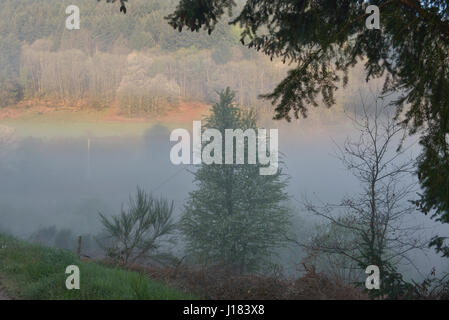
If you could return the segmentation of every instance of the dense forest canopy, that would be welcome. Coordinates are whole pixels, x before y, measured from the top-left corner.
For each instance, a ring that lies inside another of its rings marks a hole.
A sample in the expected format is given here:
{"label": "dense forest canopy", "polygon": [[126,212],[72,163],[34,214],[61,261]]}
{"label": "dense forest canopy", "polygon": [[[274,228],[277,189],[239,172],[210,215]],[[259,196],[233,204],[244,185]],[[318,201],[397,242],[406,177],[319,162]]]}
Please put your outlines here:
{"label": "dense forest canopy", "polygon": [[[139,43],[131,41],[128,44],[130,49],[148,48],[158,46],[167,50],[173,50],[194,46],[198,48],[209,48],[222,41],[235,42],[237,35],[232,33],[232,29],[227,27],[225,23],[221,23],[217,28],[217,35],[213,38],[202,37],[200,33],[186,36],[173,32],[167,24],[163,23],[163,17],[173,10],[177,2],[173,0],[158,1],[154,0],[148,1],[142,0],[132,1],[133,10],[128,12],[126,17],[113,7],[104,5],[92,0],[63,1],[49,0],[50,1],[22,0],[15,1],[7,0],[2,2],[0,33],[3,37],[10,35],[18,40],[30,43],[43,38],[50,38],[55,41],[54,51],[64,45],[64,38],[75,35],[65,28],[65,21],[67,17],[65,13],[66,7],[72,4],[76,5],[81,9],[81,30],[75,33],[76,40],[87,38],[94,40],[99,49],[108,49],[121,37],[128,39],[138,39]],[[72,39],[73,45],[86,50],[91,49],[87,43]]]}
{"label": "dense forest canopy", "polygon": [[[168,106],[176,105],[179,99],[191,99],[209,102],[214,99],[216,91],[228,86],[238,91],[237,96],[239,104],[253,106],[261,103],[257,98],[258,94],[272,89],[285,75],[286,67],[279,64],[272,64],[267,58],[239,45],[240,27],[228,25],[226,20],[219,24],[213,37],[206,37],[207,33],[203,32],[184,35],[172,29],[163,18],[175,9],[177,1],[139,0],[128,4],[129,8],[125,16],[115,6],[91,0],[63,1],[6,0],[0,16],[0,84],[1,106],[8,106],[29,98],[52,97],[66,101],[88,99],[91,106],[99,108],[116,104],[129,116],[139,114],[160,113]],[[66,7],[73,4],[80,7],[80,30],[69,30],[65,29]]]}

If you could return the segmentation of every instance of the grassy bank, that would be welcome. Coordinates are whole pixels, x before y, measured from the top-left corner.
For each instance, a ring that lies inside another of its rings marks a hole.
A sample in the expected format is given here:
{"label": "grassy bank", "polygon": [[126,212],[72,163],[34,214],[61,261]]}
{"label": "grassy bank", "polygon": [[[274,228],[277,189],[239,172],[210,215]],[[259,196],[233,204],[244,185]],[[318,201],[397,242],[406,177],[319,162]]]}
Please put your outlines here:
{"label": "grassy bank", "polygon": [[170,129],[185,127],[189,128],[193,120],[199,120],[209,111],[209,106],[203,103],[192,101],[186,101],[173,108],[169,108],[164,114],[128,117],[115,107],[103,108],[99,110],[87,107],[83,108],[77,108],[61,105],[56,102],[52,103],[38,100],[32,100],[21,104],[0,109],[0,126],[7,126],[13,128],[19,137],[52,138],[76,137],[89,135],[98,137],[121,136],[140,136],[148,129],[157,124],[161,124]]}
{"label": "grassy bank", "polygon": [[[150,299],[167,300],[194,299],[192,295],[168,287],[142,276],[138,273],[115,268],[111,268],[91,262],[85,262],[80,260],[71,252],[58,249],[48,248],[20,241],[11,237],[0,235],[0,281],[10,296],[20,299],[109,299]],[[66,277],[65,270],[68,265],[77,265],[80,269],[80,290],[67,290],[65,286]]]}
{"label": "grassy bank", "polygon": [[113,121],[108,121],[104,119],[104,112],[96,112],[87,110],[83,110],[76,112],[64,110],[60,111],[56,110],[50,113],[40,114],[36,111],[31,110],[24,114],[13,118],[0,119],[0,126],[7,126],[13,128],[20,137],[26,137],[30,136],[40,138],[51,138],[76,137],[90,135],[99,137],[108,136],[121,136],[126,135],[139,136],[158,121],[127,122]]}

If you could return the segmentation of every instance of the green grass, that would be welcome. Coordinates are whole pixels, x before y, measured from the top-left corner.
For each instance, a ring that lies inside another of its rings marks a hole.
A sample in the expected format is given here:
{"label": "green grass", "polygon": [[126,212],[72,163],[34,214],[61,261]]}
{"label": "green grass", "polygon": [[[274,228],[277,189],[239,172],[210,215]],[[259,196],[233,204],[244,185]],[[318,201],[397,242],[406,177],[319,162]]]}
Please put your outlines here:
{"label": "green grass", "polygon": [[[65,300],[79,299],[86,300],[125,300],[129,299],[144,300],[171,300],[194,299],[193,295],[184,293],[142,276],[138,273],[116,268],[107,267],[93,262],[84,262],[77,258],[75,254],[68,251],[40,246],[23,242],[8,236],[0,235],[0,279],[9,294],[16,298],[22,299]],[[69,290],[65,288],[66,277],[65,270],[68,265],[77,265],[80,270],[80,290]]]}

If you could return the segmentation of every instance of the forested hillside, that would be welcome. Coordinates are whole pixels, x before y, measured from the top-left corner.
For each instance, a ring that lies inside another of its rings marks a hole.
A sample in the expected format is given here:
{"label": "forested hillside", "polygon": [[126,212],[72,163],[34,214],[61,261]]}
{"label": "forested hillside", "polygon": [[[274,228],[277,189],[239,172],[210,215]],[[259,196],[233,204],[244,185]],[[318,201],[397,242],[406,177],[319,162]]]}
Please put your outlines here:
{"label": "forested hillside", "polygon": [[[0,14],[0,107],[15,105],[22,100],[50,98],[66,102],[83,101],[88,107],[101,108],[116,104],[124,115],[149,114],[159,113],[169,106],[175,106],[180,99],[208,101],[215,96],[215,91],[227,86],[236,89],[238,102],[243,105],[262,105],[257,95],[270,91],[285,75],[286,66],[281,63],[273,63],[266,57],[240,46],[238,42],[240,30],[236,27],[228,25],[226,21],[220,23],[213,35],[209,36],[203,32],[183,34],[173,30],[164,19],[174,8],[177,2],[173,0],[144,0],[134,1],[130,4],[126,16],[119,12],[116,7],[92,0],[61,1],[57,0],[40,1],[34,0],[4,0]],[[80,8],[81,30],[69,30],[65,29],[66,7],[73,4]]]}

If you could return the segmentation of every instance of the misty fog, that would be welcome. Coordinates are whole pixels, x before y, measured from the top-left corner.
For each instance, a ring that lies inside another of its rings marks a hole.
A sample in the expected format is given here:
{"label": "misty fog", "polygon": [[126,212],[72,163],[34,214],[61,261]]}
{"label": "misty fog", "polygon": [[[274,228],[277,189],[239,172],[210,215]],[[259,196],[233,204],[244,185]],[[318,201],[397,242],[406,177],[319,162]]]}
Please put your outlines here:
{"label": "misty fog", "polygon": [[[75,234],[97,234],[102,230],[97,213],[116,214],[139,185],[156,196],[162,196],[174,201],[177,218],[181,213],[188,194],[194,187],[192,174],[187,170],[195,170],[194,166],[176,166],[171,163],[169,157],[171,145],[169,138],[171,130],[162,124],[150,126],[142,136],[95,136],[87,134],[71,138],[47,138],[15,135],[13,128],[8,131],[12,141],[2,154],[0,194],[0,222],[5,231],[26,238],[40,228],[55,226],[59,229],[69,229]],[[302,119],[289,124],[264,120],[279,129],[279,145],[282,156],[284,172],[290,177],[288,191],[292,198],[289,202],[294,209],[295,223],[293,230],[304,237],[320,221],[304,211],[300,202],[302,196],[306,195],[319,201],[336,202],[346,194],[357,192],[359,185],[357,181],[342,165],[336,155],[337,148],[348,136],[357,135],[349,119],[342,113],[331,120],[312,114],[309,119]],[[442,271],[447,267],[447,262],[428,250],[428,252],[416,252],[415,262],[424,276],[433,266]],[[295,273],[302,254],[301,248],[294,247],[283,250],[281,263],[287,273]],[[443,227],[419,213],[415,213],[415,218],[426,226],[426,236],[432,235]],[[411,152],[417,154],[419,146],[415,145]],[[191,130],[191,125],[179,126]],[[417,271],[408,266],[412,274]],[[410,176],[411,181],[417,178]],[[335,111],[325,111],[331,114]]]}

